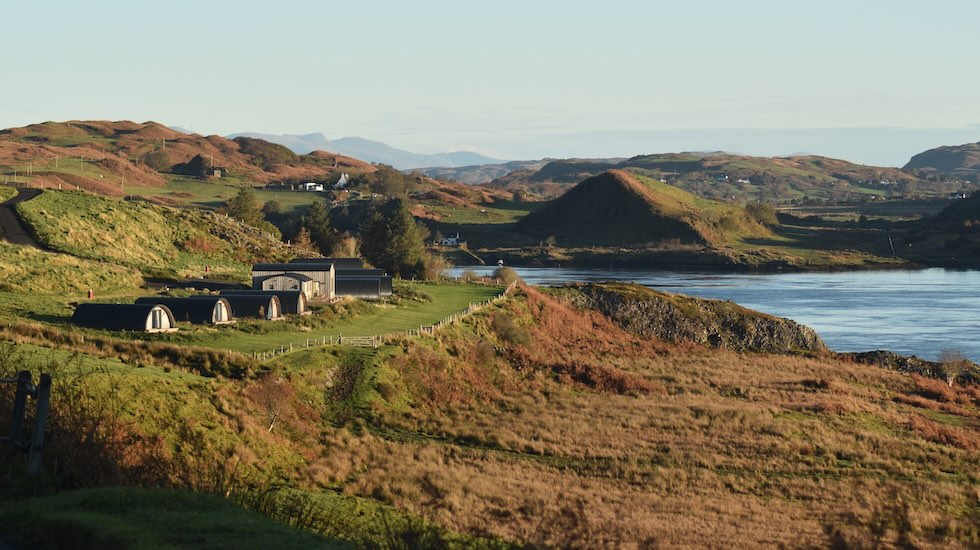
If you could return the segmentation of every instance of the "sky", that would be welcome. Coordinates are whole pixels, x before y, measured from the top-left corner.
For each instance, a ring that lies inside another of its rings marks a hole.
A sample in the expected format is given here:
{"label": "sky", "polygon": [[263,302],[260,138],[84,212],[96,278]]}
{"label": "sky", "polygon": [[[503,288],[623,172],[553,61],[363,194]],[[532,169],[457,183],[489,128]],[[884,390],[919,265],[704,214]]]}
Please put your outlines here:
{"label": "sky", "polygon": [[322,132],[330,139],[356,135],[417,152],[474,151],[505,159],[626,156],[662,152],[721,150],[758,155],[823,154],[869,164],[903,165],[912,154],[936,146],[980,141],[980,42],[976,35],[980,2],[955,0],[773,1],[508,1],[269,1],[52,2],[5,2],[0,6],[3,46],[0,50],[0,127],[14,127],[47,120],[94,119],[155,121],[205,134]]}

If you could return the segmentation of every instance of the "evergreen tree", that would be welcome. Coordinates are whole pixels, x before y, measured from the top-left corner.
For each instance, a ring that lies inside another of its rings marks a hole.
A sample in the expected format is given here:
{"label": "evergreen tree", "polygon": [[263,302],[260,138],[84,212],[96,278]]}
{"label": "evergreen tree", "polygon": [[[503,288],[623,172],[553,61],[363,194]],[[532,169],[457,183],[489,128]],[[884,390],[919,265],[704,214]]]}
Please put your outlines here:
{"label": "evergreen tree", "polygon": [[400,199],[394,199],[375,209],[370,213],[362,228],[361,251],[365,259],[375,266],[386,270],[393,275],[404,277],[425,276],[425,266],[423,257],[425,250],[424,241],[426,234],[412,216],[406,203]]}
{"label": "evergreen tree", "polygon": [[308,231],[311,240],[321,254],[330,255],[335,244],[336,236],[330,224],[329,214],[325,204],[321,201],[314,201],[307,209],[303,219],[302,227]]}
{"label": "evergreen tree", "polygon": [[264,220],[260,207],[253,189],[249,187],[243,187],[238,194],[226,203],[228,215],[235,219],[241,220],[248,225],[257,226]]}
{"label": "evergreen tree", "polygon": [[315,248],[309,230],[305,227],[301,227],[293,242],[293,246],[300,251],[307,254],[313,252]]}

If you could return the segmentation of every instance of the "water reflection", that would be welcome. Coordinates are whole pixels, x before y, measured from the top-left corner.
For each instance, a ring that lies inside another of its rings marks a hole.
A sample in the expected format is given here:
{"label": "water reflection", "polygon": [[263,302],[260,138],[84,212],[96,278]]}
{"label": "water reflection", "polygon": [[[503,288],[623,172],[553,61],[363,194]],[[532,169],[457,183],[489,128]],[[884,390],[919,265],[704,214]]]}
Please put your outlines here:
{"label": "water reflection", "polygon": [[[943,348],[957,348],[974,361],[980,360],[980,320],[976,313],[980,307],[980,271],[959,271],[940,269],[909,271],[881,271],[830,273],[756,274],[713,274],[668,271],[541,268],[514,268],[527,282],[538,285],[556,285],[569,282],[630,281],[657,289],[700,297],[731,300],[749,308],[792,319],[814,328],[831,348],[840,351],[859,351],[883,349],[935,359]],[[456,268],[452,272],[455,277],[469,269],[483,275],[492,273],[493,268]]]}

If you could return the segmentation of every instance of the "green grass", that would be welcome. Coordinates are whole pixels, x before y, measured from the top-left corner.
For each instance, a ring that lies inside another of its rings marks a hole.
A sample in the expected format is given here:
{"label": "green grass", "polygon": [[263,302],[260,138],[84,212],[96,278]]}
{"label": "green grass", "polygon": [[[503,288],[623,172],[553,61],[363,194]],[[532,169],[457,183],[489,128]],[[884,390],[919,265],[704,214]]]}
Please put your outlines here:
{"label": "green grass", "polygon": [[238,351],[243,353],[262,352],[290,344],[305,345],[306,340],[328,336],[361,336],[380,335],[417,328],[421,325],[433,324],[464,309],[471,303],[484,301],[501,293],[501,288],[476,285],[406,283],[433,298],[428,302],[404,300],[397,306],[381,303],[373,305],[368,313],[346,318],[339,318],[325,326],[313,329],[297,324],[284,324],[281,329],[273,325],[270,332],[250,333],[231,325],[216,328],[196,328],[180,333],[162,336],[183,344]]}
{"label": "green grass", "polygon": [[18,205],[18,212],[33,229],[39,240],[52,249],[79,257],[124,265],[152,274],[163,272],[186,276],[204,275],[205,266],[210,266],[212,272],[247,278],[249,262],[264,250],[271,256],[280,245],[278,241],[267,238],[229,218],[212,213],[196,210],[167,208],[142,202],[122,201],[81,192],[48,190],[36,198]]}
{"label": "green grass", "polygon": [[[160,197],[187,206],[212,209],[224,206],[229,199],[236,195],[242,186],[240,182],[231,178],[224,178],[214,181],[204,181],[198,179],[169,175],[166,188],[156,188],[125,186],[125,194],[146,197]],[[256,198],[263,203],[274,200],[280,203],[283,213],[299,215],[315,200],[323,200],[323,194],[297,191],[255,189]]]}
{"label": "green grass", "polygon": [[0,514],[0,530],[16,543],[38,548],[206,548],[210,549],[273,548],[354,548],[350,543],[324,538],[281,523],[255,512],[248,511],[218,496],[163,489],[99,488],[60,493],[54,495],[9,503]]}

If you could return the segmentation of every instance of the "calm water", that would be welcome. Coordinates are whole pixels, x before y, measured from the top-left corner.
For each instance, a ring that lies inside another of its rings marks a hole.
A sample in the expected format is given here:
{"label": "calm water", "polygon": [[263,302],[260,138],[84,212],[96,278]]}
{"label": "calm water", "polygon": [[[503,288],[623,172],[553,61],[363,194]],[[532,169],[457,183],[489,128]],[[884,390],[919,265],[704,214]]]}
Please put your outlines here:
{"label": "calm water", "polygon": [[[956,348],[975,361],[980,361],[980,271],[955,271],[941,269],[836,273],[753,274],[714,274],[642,270],[569,269],[557,268],[514,268],[527,282],[539,285],[553,285],[577,281],[631,281],[661,290],[700,297],[731,300],[749,308],[791,319],[814,328],[831,348],[837,351],[860,351],[884,349],[934,360],[943,348]],[[472,269],[481,274],[492,274],[493,268]],[[452,274],[458,275],[468,268],[456,268]]]}

